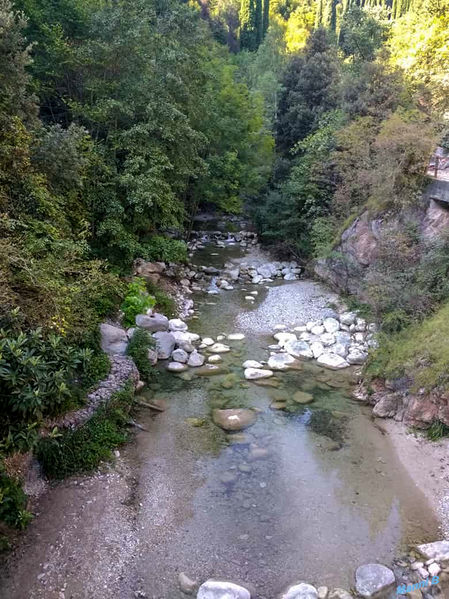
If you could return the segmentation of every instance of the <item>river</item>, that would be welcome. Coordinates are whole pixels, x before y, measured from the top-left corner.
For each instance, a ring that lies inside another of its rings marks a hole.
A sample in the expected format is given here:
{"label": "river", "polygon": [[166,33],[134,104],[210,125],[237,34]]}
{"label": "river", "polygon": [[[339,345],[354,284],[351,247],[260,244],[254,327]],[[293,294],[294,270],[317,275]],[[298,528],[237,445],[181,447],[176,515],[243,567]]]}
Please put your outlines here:
{"label": "river", "polygon": [[[243,332],[245,340],[228,342],[233,351],[223,355],[223,374],[197,377],[192,370],[178,376],[162,371],[145,395],[164,400],[168,409],[157,417],[142,409],[137,419],[145,428],[122,451],[115,464],[103,467],[94,476],[76,477],[57,485],[41,499],[38,514],[12,557],[0,588],[1,599],[44,599],[119,598],[182,599],[177,580],[180,571],[201,582],[211,576],[251,584],[256,590],[255,599],[273,599],[289,584],[303,580],[313,584],[351,588],[355,567],[374,560],[387,564],[410,545],[438,538],[438,522],[421,491],[404,471],[384,431],[372,421],[368,409],[351,400],[354,371],[328,371],[306,361],[300,369],[281,373],[261,384],[244,381],[242,363],[245,359],[267,360],[274,323],[300,324],[322,313],[335,296],[312,281],[300,280],[247,287],[194,297],[198,316],[189,322],[189,329],[204,336]],[[212,423],[211,410],[218,407],[252,407],[258,411],[257,422],[242,434],[230,436]],[[241,247],[231,245],[221,250],[210,245],[195,254],[196,263],[222,266],[225,261],[243,259]],[[291,396],[299,389],[313,394],[314,402],[306,406],[294,403]],[[243,298],[252,290],[259,291],[253,304]],[[273,409],[278,403],[286,409]]]}

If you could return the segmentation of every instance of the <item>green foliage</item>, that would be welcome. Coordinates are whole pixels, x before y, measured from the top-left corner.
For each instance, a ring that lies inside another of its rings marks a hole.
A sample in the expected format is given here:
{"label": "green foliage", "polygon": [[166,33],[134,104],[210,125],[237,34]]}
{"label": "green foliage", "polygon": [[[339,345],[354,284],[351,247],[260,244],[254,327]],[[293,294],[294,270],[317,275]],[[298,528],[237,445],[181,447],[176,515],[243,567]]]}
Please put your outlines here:
{"label": "green foliage", "polygon": [[338,93],[337,82],[339,65],[335,58],[336,53],[329,36],[323,28],[316,29],[308,40],[303,54],[292,58],[285,72],[283,82],[283,90],[279,103],[276,137],[277,147],[284,153],[288,153],[295,144],[304,139],[317,128],[323,114],[334,109],[338,106]]}
{"label": "green foliage", "polygon": [[54,334],[44,335],[41,329],[32,330],[27,332],[1,329],[0,334],[0,396],[2,400],[2,433],[6,433],[4,427],[14,423],[38,420],[45,415],[57,412],[70,395],[69,382],[78,368],[91,358],[92,351],[88,349],[80,350],[68,345],[63,338]]}
{"label": "green foliage", "polygon": [[355,61],[370,61],[374,60],[376,51],[379,49],[386,37],[386,20],[382,22],[375,18],[372,14],[356,5],[350,7],[343,17],[339,34],[339,46],[346,57],[351,57]]}
{"label": "green foliage", "polygon": [[449,304],[445,303],[435,313],[424,320],[410,325],[399,332],[381,336],[379,349],[370,357],[366,370],[367,376],[389,378],[408,376],[413,380],[413,388],[417,390],[422,388],[429,391],[437,387],[444,391],[449,390],[449,379],[447,367],[449,360]]}
{"label": "green foliage", "polygon": [[155,341],[148,331],[141,329],[137,329],[134,333],[128,345],[127,351],[128,355],[132,358],[140,374],[141,379],[149,383],[155,377],[155,369],[150,363],[148,357],[148,350],[155,347]]}
{"label": "green foliage", "polygon": [[433,422],[426,432],[427,437],[432,441],[437,441],[440,439],[449,435],[449,427],[442,422],[438,420]]}
{"label": "green foliage", "polygon": [[132,282],[128,284],[128,290],[121,308],[124,314],[123,325],[130,327],[135,325],[135,319],[138,314],[145,314],[147,310],[154,307],[156,299],[147,292],[145,280],[141,278],[135,278]]}
{"label": "green foliage", "polygon": [[81,472],[87,472],[93,470],[103,460],[109,459],[113,448],[125,442],[127,438],[125,428],[128,421],[128,415],[133,403],[133,390],[130,384],[122,390],[116,393],[111,397],[107,405],[101,407],[89,421],[74,431],[65,431],[59,435],[53,435],[40,440],[37,447],[36,454],[42,465],[45,474],[51,478],[60,479]]}
{"label": "green foliage", "polygon": [[152,236],[149,240],[144,242],[144,256],[147,260],[167,262],[187,262],[187,246],[183,241],[160,236]]}
{"label": "green foliage", "polygon": [[150,281],[146,281],[146,287],[148,291],[155,299],[155,309],[162,313],[168,317],[175,317],[177,310],[176,303],[174,299],[168,294],[162,290],[154,283]]}
{"label": "green foliage", "polygon": [[24,529],[30,521],[32,516],[27,510],[27,497],[20,485],[16,480],[10,477],[4,472],[4,468],[0,465],[0,521],[12,527],[20,529]]}

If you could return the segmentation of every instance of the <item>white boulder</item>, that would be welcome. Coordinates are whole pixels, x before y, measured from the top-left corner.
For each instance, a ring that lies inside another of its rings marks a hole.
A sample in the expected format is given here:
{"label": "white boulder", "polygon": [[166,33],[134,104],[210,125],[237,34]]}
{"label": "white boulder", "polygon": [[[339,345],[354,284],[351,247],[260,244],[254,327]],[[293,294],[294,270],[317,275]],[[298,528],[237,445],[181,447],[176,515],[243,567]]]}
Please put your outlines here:
{"label": "white boulder", "polygon": [[284,347],[287,342],[292,341],[296,341],[297,339],[296,335],[292,333],[280,332],[273,335],[274,339],[276,339],[281,347]]}
{"label": "white boulder", "polygon": [[269,368],[273,370],[287,370],[291,364],[295,362],[294,357],[287,353],[277,353],[279,354],[274,354],[270,356],[267,363]]}
{"label": "white boulder", "polygon": [[194,350],[190,355],[187,362],[188,366],[193,367],[199,367],[203,365],[205,361],[205,356]]}
{"label": "white boulder", "polygon": [[187,331],[188,327],[188,326],[185,322],[180,319],[170,319],[168,322],[170,331]]}
{"label": "white boulder", "polygon": [[334,333],[338,331],[340,327],[340,323],[335,318],[329,317],[330,318],[325,318],[323,322],[323,325],[327,333]]}
{"label": "white boulder", "polygon": [[153,336],[156,340],[156,346],[158,358],[162,360],[167,359],[171,356],[176,344],[176,340],[173,334],[168,332],[160,331],[153,334]]}
{"label": "white boulder", "polygon": [[318,599],[318,594],[316,589],[312,585],[302,582],[292,586],[284,593],[280,597],[280,599]]}
{"label": "white boulder", "polygon": [[243,368],[263,368],[263,366],[260,362],[253,360],[247,360],[242,364]]}
{"label": "white boulder", "polygon": [[209,349],[210,352],[219,354],[222,353],[226,353],[232,350],[231,349],[230,347],[224,344],[220,343],[214,343]]}
{"label": "white boulder", "polygon": [[320,336],[320,340],[323,345],[327,347],[334,344],[336,340],[335,335],[331,333],[325,333]]}
{"label": "white boulder", "polygon": [[317,360],[318,364],[332,370],[337,370],[345,368],[349,366],[348,362],[341,356],[333,353],[323,353]]}
{"label": "white boulder", "polygon": [[313,354],[307,342],[296,340],[291,340],[285,344],[285,349],[288,353],[297,358],[313,358]]}
{"label": "white boulder", "polygon": [[172,353],[171,357],[173,361],[182,363],[186,363],[189,358],[189,356],[187,352],[182,349],[175,349]]}
{"label": "white boulder", "polygon": [[353,312],[347,312],[340,314],[339,319],[341,324],[348,326],[349,326],[355,323],[356,319],[356,314]]}
{"label": "white boulder", "polygon": [[395,583],[395,577],[393,572],[388,568],[381,564],[376,563],[372,564],[368,564],[358,567],[355,575],[356,589],[359,595],[365,599],[368,599],[379,596],[379,594],[384,593],[392,588]]}
{"label": "white boulder", "polygon": [[310,348],[313,354],[313,356],[316,360],[324,351],[324,347],[322,343],[318,342],[315,342],[311,343]]}
{"label": "white boulder", "polygon": [[358,349],[352,348],[350,348],[349,353],[346,358],[347,362],[352,365],[358,365],[363,364],[366,360],[368,356],[367,353],[364,352]]}
{"label": "white boulder", "polygon": [[230,582],[217,581],[213,580],[209,580],[200,586],[197,596],[197,599],[251,599],[251,595],[249,591],[243,587],[234,583]]}

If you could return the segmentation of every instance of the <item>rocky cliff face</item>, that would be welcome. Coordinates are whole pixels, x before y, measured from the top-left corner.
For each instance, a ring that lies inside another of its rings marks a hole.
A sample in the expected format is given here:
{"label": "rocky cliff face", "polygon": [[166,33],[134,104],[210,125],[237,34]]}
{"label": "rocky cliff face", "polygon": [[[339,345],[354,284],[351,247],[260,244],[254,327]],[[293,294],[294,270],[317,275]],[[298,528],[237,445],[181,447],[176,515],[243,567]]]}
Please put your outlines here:
{"label": "rocky cliff face", "polygon": [[[341,292],[353,294],[363,301],[367,299],[366,283],[374,270],[382,245],[383,238],[392,233],[399,232],[412,224],[419,240],[418,247],[441,238],[449,233],[449,182],[431,183],[424,194],[421,204],[417,207],[405,209],[399,214],[394,215],[386,213],[375,215],[365,211],[345,230],[330,256],[317,261],[314,266],[316,275]],[[440,421],[449,427],[449,396],[436,390],[430,393],[422,391],[412,392],[413,381],[406,379],[387,381],[377,380],[366,386],[361,387],[356,397],[372,405],[374,415],[383,418],[392,418],[418,428],[428,428],[434,421]]]}
{"label": "rocky cliff face", "polygon": [[368,386],[362,383],[353,396],[359,400],[373,406],[373,415],[380,418],[392,418],[403,423],[408,426],[423,429],[427,429],[434,421],[439,421],[449,427],[449,397],[445,394],[435,392],[429,393],[423,392],[411,393],[408,387],[410,381],[403,380],[385,381],[380,380],[372,381]]}
{"label": "rocky cliff face", "polygon": [[426,194],[421,206],[404,210],[398,215],[386,213],[374,216],[365,211],[345,230],[330,256],[317,260],[314,266],[315,274],[321,279],[342,292],[356,295],[364,300],[364,281],[370,267],[375,263],[382,237],[387,234],[405,227],[410,224],[417,225],[419,237],[422,242],[431,241],[449,231],[449,205],[437,199]]}

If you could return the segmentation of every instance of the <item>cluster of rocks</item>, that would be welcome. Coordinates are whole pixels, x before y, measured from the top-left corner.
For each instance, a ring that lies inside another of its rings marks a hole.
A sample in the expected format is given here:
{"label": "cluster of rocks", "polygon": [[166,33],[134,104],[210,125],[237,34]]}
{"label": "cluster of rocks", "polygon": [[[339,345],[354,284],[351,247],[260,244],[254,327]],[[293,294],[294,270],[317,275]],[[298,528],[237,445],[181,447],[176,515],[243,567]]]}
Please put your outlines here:
{"label": "cluster of rocks", "polygon": [[[132,359],[122,355],[110,355],[111,367],[109,374],[103,381],[101,381],[95,390],[88,394],[86,405],[78,410],[66,413],[54,420],[47,423],[46,428],[51,431],[55,426],[61,429],[69,428],[74,429],[80,426],[90,419],[99,407],[110,399],[113,394],[122,389],[129,381],[136,389],[139,381],[139,373]],[[102,324],[102,335],[106,335],[111,325]]]}
{"label": "cluster of rocks", "polygon": [[[357,568],[354,577],[354,585],[351,591],[340,588],[330,589],[326,586],[315,586],[306,582],[300,581],[290,586],[280,594],[278,599],[386,599],[391,597],[404,595],[413,599],[422,599],[445,596],[443,591],[449,579],[449,541],[445,540],[417,546],[407,557],[396,560],[391,569],[379,563],[366,564]],[[255,596],[255,591],[247,585],[233,582],[210,579],[199,586],[197,582],[191,579],[184,573],[180,573],[178,580],[181,591],[189,595],[197,592],[196,599],[250,599]]]}
{"label": "cluster of rocks", "polygon": [[205,365],[206,357],[202,350],[208,354],[206,368],[210,370],[220,370],[215,364],[221,362],[222,358],[220,354],[230,352],[232,347],[221,342],[226,340],[237,341],[244,339],[244,335],[240,333],[218,335],[215,340],[211,337],[202,337],[198,334],[188,331],[188,324],[178,318],[168,319],[165,315],[148,310],[147,314],[140,314],[136,316],[136,326],[126,330],[117,325],[105,324],[101,325],[101,343],[103,351],[111,355],[123,356],[126,352],[129,341],[138,328],[148,331],[155,340],[155,347],[148,350],[148,360],[154,366],[159,360],[168,360],[167,370],[176,373],[185,372],[189,367],[196,368]]}
{"label": "cluster of rocks", "polygon": [[274,338],[278,343],[268,346],[271,351],[267,366],[274,370],[284,370],[292,363],[295,358],[306,359],[315,359],[320,366],[335,370],[346,368],[352,365],[361,365],[366,361],[369,349],[376,347],[377,343],[375,337],[376,327],[374,323],[368,323],[353,312],[346,312],[339,314],[335,313],[331,316],[321,320],[311,321],[290,330],[284,325],[276,325],[274,334]]}
{"label": "cluster of rocks", "polygon": [[238,244],[242,247],[245,248],[258,245],[258,237],[257,233],[250,231],[242,230],[238,232],[208,231],[193,231],[191,234],[191,238],[188,243],[188,248],[190,252],[200,249],[204,249],[206,243],[209,244],[214,244],[216,247],[223,248],[227,245],[233,245]]}
{"label": "cluster of rocks", "polygon": [[267,262],[259,265],[243,262],[238,265],[229,262],[225,264],[225,269],[223,272],[223,279],[233,281],[240,281],[253,284],[263,284],[281,278],[287,281],[298,279],[302,269],[296,261],[276,261],[274,262]]}

